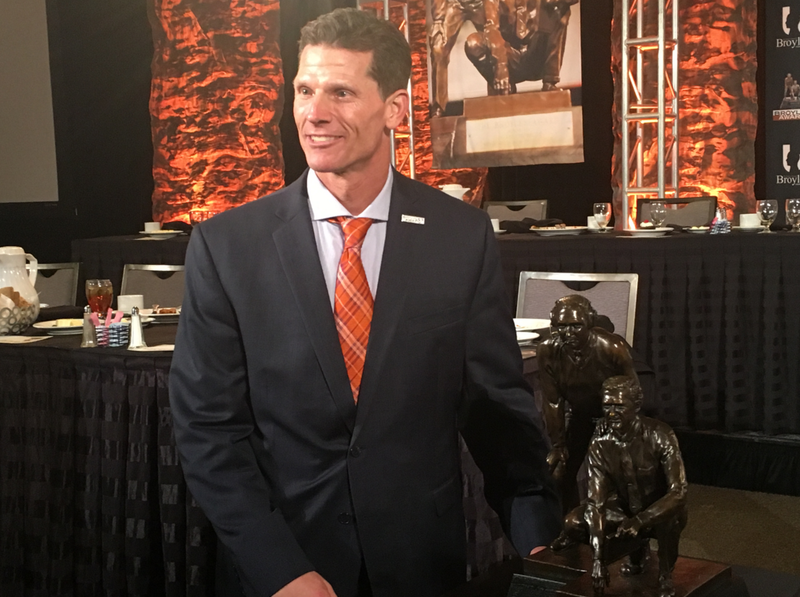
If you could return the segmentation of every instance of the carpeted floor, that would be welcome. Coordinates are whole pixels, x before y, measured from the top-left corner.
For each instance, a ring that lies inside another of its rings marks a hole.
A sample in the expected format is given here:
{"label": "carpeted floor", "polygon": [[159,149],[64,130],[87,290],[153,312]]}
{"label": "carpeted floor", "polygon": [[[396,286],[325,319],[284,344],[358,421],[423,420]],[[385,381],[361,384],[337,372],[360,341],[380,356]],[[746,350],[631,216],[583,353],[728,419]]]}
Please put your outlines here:
{"label": "carpeted floor", "polygon": [[733,490],[692,484],[689,490],[689,521],[681,537],[680,550],[681,555],[718,561],[734,565],[734,571],[746,581],[752,597],[793,597],[800,594],[800,497],[795,497]]}

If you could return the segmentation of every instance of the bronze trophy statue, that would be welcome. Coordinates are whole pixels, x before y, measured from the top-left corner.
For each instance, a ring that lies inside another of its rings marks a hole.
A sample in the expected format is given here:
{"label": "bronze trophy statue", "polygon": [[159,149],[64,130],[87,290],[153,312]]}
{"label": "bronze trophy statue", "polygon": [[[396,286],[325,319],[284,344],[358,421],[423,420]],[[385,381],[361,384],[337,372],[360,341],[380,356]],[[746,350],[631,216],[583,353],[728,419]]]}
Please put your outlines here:
{"label": "bronze trophy statue", "polygon": [[543,80],[543,91],[555,90],[559,80],[566,44],[566,35],[572,6],[580,0],[484,0],[485,26],[467,38],[465,50],[467,56],[488,83],[489,95],[516,93],[516,84],[523,81]]}
{"label": "bronze trophy statue", "polygon": [[597,315],[590,302],[581,295],[571,295],[558,300],[551,312],[551,337],[541,342],[537,350],[537,358],[543,401],[544,420],[552,446],[548,459],[551,471],[560,489],[565,513],[579,504],[576,476],[585,458],[594,429],[595,421],[602,416],[602,383],[610,377],[623,374],[638,380],[627,343],[622,337],[595,326]]}
{"label": "bronze trophy statue", "polygon": [[640,540],[640,544],[629,556],[629,561],[621,567],[621,574],[630,576],[642,573],[650,551],[648,539],[654,537],[658,542],[658,597],[674,597],[672,574],[677,559],[680,535],[687,522],[687,481],[677,440],[671,428],[663,422],[640,415],[642,393],[637,379],[629,376],[615,376],[603,382],[603,417],[598,424],[589,448],[588,459],[589,487],[587,500],[566,516],[564,530],[551,546],[552,551],[560,551],[579,542],[589,542],[592,549],[592,581],[595,597],[602,597],[609,580],[606,557],[606,542],[613,538],[628,537]]}

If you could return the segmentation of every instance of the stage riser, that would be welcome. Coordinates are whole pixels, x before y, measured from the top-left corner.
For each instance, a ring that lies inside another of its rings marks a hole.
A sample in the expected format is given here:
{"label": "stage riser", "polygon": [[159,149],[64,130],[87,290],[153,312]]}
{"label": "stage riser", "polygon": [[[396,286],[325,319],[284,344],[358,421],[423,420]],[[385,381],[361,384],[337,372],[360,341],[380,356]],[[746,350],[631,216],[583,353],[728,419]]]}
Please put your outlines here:
{"label": "stage riser", "polygon": [[679,440],[689,482],[719,487],[796,496],[800,496],[800,440],[758,436],[747,437],[686,430],[675,430]]}

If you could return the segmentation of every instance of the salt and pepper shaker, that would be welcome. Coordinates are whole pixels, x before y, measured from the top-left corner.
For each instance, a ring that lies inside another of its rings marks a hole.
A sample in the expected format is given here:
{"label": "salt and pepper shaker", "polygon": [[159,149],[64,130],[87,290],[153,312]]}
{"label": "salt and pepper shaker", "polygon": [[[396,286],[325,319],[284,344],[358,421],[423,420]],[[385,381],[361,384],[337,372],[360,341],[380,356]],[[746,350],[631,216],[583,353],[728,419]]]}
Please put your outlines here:
{"label": "salt and pepper shaker", "polygon": [[131,310],[130,339],[128,345],[128,349],[135,349],[144,348],[147,346],[144,340],[142,326],[141,317],[139,313],[139,307],[133,306]]}
{"label": "salt and pepper shaker", "polygon": [[716,210],[716,215],[712,222],[711,227],[710,234],[722,234],[731,232],[731,226],[728,220],[726,211],[719,206]]}
{"label": "salt and pepper shaker", "polygon": [[97,347],[96,329],[91,319],[91,309],[88,305],[84,307],[83,324],[83,335],[81,344],[81,348]]}

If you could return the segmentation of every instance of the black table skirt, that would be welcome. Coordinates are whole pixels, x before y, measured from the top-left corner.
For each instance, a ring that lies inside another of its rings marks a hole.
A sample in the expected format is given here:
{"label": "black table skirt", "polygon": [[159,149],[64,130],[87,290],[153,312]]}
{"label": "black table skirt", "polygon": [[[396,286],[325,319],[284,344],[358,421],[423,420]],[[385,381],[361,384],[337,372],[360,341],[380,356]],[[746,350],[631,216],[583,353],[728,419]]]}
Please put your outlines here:
{"label": "black table skirt", "polygon": [[[135,353],[120,349],[78,349],[80,336],[52,338],[30,346],[0,345],[0,594],[4,597],[75,595],[211,595],[215,538],[207,519],[188,493],[175,449],[168,401],[167,380],[171,358],[170,353]],[[149,345],[173,341],[176,326],[153,326],[144,331]]]}
{"label": "black table skirt", "polygon": [[638,272],[639,280],[634,346],[655,369],[657,416],[675,426],[728,431],[750,430],[769,434],[800,433],[800,234],[786,233],[768,234],[733,233],[724,235],[696,235],[685,233],[659,238],[635,238],[612,235],[587,235],[543,238],[533,235],[505,235],[498,238],[509,301],[515,305],[520,271],[590,272]]}

